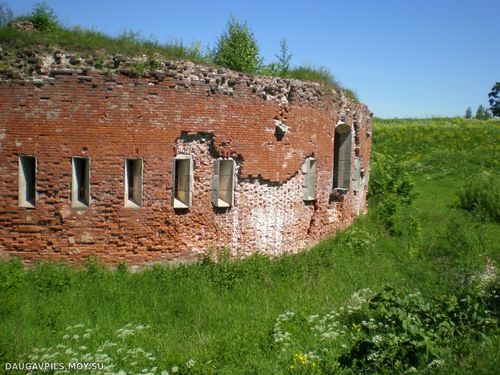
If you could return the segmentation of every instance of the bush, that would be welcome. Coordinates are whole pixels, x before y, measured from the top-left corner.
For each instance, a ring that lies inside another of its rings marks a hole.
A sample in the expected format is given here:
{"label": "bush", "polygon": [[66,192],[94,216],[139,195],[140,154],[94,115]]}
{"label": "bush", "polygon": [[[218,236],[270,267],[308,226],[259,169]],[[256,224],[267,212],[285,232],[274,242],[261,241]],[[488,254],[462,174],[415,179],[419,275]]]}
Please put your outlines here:
{"label": "bush", "polygon": [[24,273],[24,269],[22,261],[17,258],[12,258],[7,262],[0,262],[0,291],[4,291],[13,290],[17,288],[22,282]]}
{"label": "bush", "polygon": [[228,21],[227,29],[219,38],[216,44],[214,51],[212,51],[213,61],[217,64],[231,69],[248,73],[256,73],[262,63],[262,59],[259,55],[259,48],[253,34],[246,24],[241,23],[233,17]]}
{"label": "bush", "polygon": [[60,27],[58,22],[57,17],[52,9],[44,2],[35,4],[32,14],[29,18],[33,24],[35,29],[41,31],[52,31],[57,29]]}
{"label": "bush", "polygon": [[48,261],[46,262],[41,262],[36,264],[36,266],[28,271],[28,277],[30,281],[40,292],[45,293],[63,292],[69,289],[76,281],[76,271],[69,266],[60,263],[56,263],[52,261]]}
{"label": "bush", "polygon": [[377,214],[391,234],[395,234],[397,230],[398,213],[401,206],[409,206],[413,201],[415,197],[414,188],[415,183],[410,171],[409,165],[390,156],[378,153],[373,153],[372,158],[372,169],[370,181],[369,196],[377,203]]}
{"label": "bush", "polygon": [[354,293],[346,305],[324,314],[317,314],[308,316],[289,311],[278,316],[271,332],[275,348],[284,352],[294,353],[288,369],[290,373],[326,374],[337,373],[355,373],[372,374],[407,373],[433,370],[442,365],[448,349],[452,345],[458,345],[466,338],[475,339],[483,337],[485,333],[498,333],[498,322],[493,312],[488,309],[485,299],[471,292],[461,295],[449,295],[429,300],[419,293],[414,293],[404,288],[387,287],[378,293],[373,293],[367,288]]}
{"label": "bush", "polygon": [[481,178],[471,179],[467,185],[462,190],[457,193],[459,200],[459,207],[477,215],[484,219],[488,219],[496,222],[500,222],[500,180],[494,177],[486,178]]}
{"label": "bush", "polygon": [[375,239],[373,235],[365,228],[359,225],[353,225],[344,233],[344,237],[342,237],[341,242],[343,244],[350,250],[356,254],[360,255],[370,251],[374,245]]}

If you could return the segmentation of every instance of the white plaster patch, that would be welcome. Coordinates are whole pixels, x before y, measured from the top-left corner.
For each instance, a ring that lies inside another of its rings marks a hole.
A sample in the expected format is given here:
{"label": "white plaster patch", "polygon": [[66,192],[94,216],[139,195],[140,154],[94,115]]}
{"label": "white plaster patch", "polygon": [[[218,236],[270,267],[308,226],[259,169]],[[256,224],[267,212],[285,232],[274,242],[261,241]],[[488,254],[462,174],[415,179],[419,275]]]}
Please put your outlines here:
{"label": "white plaster patch", "polygon": [[239,248],[240,246],[239,244],[240,238],[239,213],[238,215],[239,210],[236,206],[232,211],[232,222],[231,243],[231,249],[235,250]]}
{"label": "white plaster patch", "polygon": [[284,221],[284,211],[274,206],[269,207],[257,207],[251,210],[248,220],[249,225],[254,229],[254,233],[257,237],[255,243],[257,250],[262,252],[269,253],[272,255],[277,255],[282,252],[283,242],[282,234]]}

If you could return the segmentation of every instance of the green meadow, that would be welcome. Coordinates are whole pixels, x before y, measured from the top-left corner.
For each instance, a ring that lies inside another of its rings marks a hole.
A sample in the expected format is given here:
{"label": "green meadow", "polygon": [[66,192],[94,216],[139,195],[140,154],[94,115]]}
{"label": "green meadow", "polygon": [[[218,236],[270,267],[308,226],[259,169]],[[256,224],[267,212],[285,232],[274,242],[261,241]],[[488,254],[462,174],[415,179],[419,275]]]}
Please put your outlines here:
{"label": "green meadow", "polygon": [[31,373],[134,374],[469,374],[496,374],[500,365],[499,295],[500,229],[500,120],[437,119],[374,120],[369,212],[350,227],[303,253],[270,259],[258,255],[235,261],[222,254],[219,262],[206,259],[196,264],[175,266],[159,265],[132,273],[124,263],[115,270],[108,270],[90,258],[86,267],[78,268],[49,262],[26,268],[16,259],[0,263],[0,368],[8,374],[26,374],[24,370],[5,370],[8,363],[98,363],[99,368],[84,370],[53,369],[46,372],[34,369]]}

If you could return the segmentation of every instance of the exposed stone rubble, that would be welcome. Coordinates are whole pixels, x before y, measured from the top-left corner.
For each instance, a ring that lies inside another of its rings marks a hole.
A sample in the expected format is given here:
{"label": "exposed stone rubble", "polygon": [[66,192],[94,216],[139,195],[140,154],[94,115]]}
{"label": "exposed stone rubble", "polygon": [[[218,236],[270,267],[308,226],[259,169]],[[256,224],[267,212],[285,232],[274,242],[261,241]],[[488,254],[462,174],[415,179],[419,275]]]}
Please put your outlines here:
{"label": "exposed stone rubble", "polygon": [[221,93],[229,96],[233,95],[235,86],[243,84],[248,86],[255,94],[266,100],[276,101],[284,105],[294,101],[317,102],[326,91],[339,97],[343,94],[331,86],[327,88],[316,82],[307,82],[295,79],[287,79],[272,77],[254,76],[229,70],[224,68],[203,65],[183,60],[166,60],[158,56],[151,58],[146,56],[138,57],[130,57],[120,54],[109,55],[102,52],[89,55],[72,53],[62,50],[51,51],[42,47],[29,47],[16,52],[14,56],[0,52],[0,59],[5,59],[9,65],[0,69],[0,79],[15,80],[30,80],[40,84],[53,82],[55,77],[61,75],[75,75],[84,80],[90,80],[97,74],[105,74],[111,81],[114,75],[119,74],[133,78],[146,77],[154,84],[168,77],[175,78],[177,88],[186,88],[201,84],[207,86],[207,94]]}

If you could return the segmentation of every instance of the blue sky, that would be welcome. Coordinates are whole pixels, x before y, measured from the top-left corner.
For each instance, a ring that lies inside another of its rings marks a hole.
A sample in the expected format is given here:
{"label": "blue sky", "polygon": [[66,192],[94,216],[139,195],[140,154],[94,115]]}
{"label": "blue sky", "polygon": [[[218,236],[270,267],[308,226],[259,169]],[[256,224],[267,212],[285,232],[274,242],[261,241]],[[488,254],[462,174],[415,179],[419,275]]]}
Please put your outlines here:
{"label": "blue sky", "polygon": [[[367,104],[377,117],[400,117],[462,116],[469,105],[475,110],[479,104],[488,105],[487,94],[496,81],[500,81],[500,45],[498,41],[498,17],[500,10],[500,0],[406,0],[308,1],[238,0],[178,1],[94,1],[47,0],[63,24],[69,26],[79,25],[115,36],[126,30],[139,31],[145,37],[153,37],[161,42],[179,40],[186,44],[198,41],[204,46],[212,46],[225,28],[230,15],[247,23],[257,39],[265,62],[272,62],[279,50],[280,39],[285,38],[293,55],[292,65],[309,64],[328,67],[339,81],[356,91],[361,101]],[[17,16],[29,13],[37,1],[25,0],[5,0]]]}

